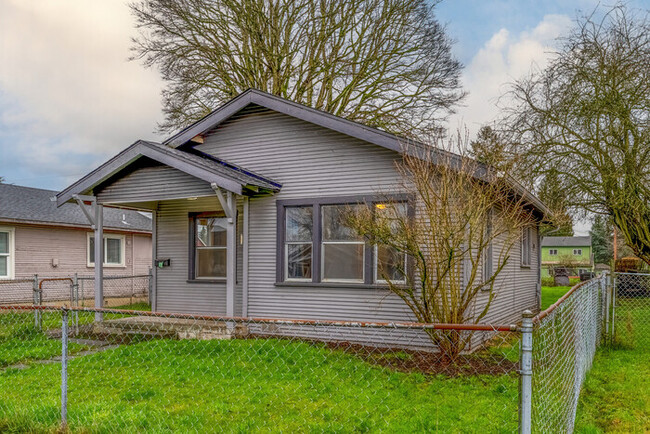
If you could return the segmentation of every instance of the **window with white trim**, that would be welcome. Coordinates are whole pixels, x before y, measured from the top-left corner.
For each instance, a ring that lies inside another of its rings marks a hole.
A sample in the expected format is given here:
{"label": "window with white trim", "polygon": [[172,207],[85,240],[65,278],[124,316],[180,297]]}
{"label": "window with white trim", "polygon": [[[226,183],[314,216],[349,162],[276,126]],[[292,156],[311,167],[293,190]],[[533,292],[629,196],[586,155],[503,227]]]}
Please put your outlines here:
{"label": "window with white trim", "polygon": [[552,256],[557,256],[558,254],[558,250],[556,249],[549,249],[549,255]]}
{"label": "window with white trim", "polygon": [[0,279],[14,279],[14,258],[15,254],[14,235],[15,233],[14,228],[6,228],[0,227]]}
{"label": "window with white trim", "polygon": [[582,255],[582,249],[574,249],[573,251],[573,255],[580,256]]}
{"label": "window with white trim", "polygon": [[[103,253],[104,257],[103,264],[106,267],[125,267],[125,236],[117,234],[104,234],[103,239]],[[94,267],[95,263],[94,238],[94,233],[88,233],[87,254],[88,267]]]}

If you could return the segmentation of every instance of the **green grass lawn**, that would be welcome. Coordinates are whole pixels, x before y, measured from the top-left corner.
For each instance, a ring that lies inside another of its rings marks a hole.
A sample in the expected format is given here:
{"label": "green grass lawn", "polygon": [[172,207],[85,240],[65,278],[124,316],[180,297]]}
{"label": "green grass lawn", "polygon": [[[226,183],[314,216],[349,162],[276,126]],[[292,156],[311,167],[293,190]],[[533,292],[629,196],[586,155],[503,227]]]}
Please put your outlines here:
{"label": "green grass lawn", "polygon": [[[47,332],[61,328],[62,318],[61,312],[57,311],[51,312],[45,311],[41,312],[43,333],[35,325],[34,312],[0,310],[0,368],[20,363],[28,364],[37,360],[46,360],[61,354],[61,343],[59,338],[51,339]],[[116,307],[116,309],[150,310],[150,306],[144,302],[135,304]],[[90,324],[93,320],[93,314],[79,313],[79,324]],[[71,343],[68,350],[72,355],[87,348],[85,346]],[[73,313],[69,313],[69,319],[70,328],[74,324]],[[106,314],[107,319],[123,316],[115,314]]]}
{"label": "green grass lawn", "polygon": [[633,298],[627,299],[619,298],[619,305],[617,309],[617,339],[613,347],[603,347],[597,352],[592,369],[589,372],[581,395],[575,431],[583,433],[610,432],[650,432],[650,298]]}
{"label": "green grass lawn", "polygon": [[571,287],[567,286],[558,286],[554,287],[542,286],[541,303],[541,309],[544,310],[548,308],[567,292]]}
{"label": "green grass lawn", "polygon": [[[515,432],[517,425],[517,375],[448,377],[399,372],[365,362],[355,356],[320,345],[269,339],[265,340],[196,341],[153,340],[71,360],[69,366],[69,423],[72,430],[107,431],[211,431],[215,429],[230,431],[263,430],[293,432],[362,432],[384,430],[395,432],[460,431],[468,428],[493,432]],[[0,431],[30,431],[55,430],[59,422],[60,365],[34,365],[28,369],[0,372]]]}
{"label": "green grass lawn", "polygon": [[[108,432],[125,431],[210,431],[357,432],[378,431],[401,432],[426,431],[459,432],[471,427],[471,431],[514,432],[517,427],[517,373],[494,375],[448,376],[398,371],[323,344],[271,339],[219,340],[208,341],[155,339],[143,341],[72,359],[69,363],[69,426],[72,431]],[[32,313],[0,314],[0,381],[0,432],[50,432],[58,429],[60,420],[61,363],[41,364],[32,361],[60,355],[61,342],[34,329]],[[61,313],[43,313],[44,330],[60,328]],[[92,314],[82,313],[79,318],[80,325],[92,321]],[[6,368],[19,361],[30,366],[24,369]],[[395,353],[395,357],[411,357],[406,353]],[[83,348],[72,346],[71,354]]]}

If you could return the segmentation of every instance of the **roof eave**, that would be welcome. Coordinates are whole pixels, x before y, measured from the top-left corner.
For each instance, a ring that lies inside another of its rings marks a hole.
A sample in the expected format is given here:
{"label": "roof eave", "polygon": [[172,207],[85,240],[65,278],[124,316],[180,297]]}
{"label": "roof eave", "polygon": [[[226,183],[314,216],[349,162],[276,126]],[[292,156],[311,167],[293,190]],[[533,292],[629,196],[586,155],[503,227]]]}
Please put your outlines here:
{"label": "roof eave", "polygon": [[71,201],[75,195],[85,194],[143,156],[182,171],[210,183],[215,183],[221,187],[236,194],[242,194],[243,184],[238,181],[215,173],[201,167],[188,159],[182,159],[154,147],[147,142],[139,140],[102,165],[56,195],[57,208]]}

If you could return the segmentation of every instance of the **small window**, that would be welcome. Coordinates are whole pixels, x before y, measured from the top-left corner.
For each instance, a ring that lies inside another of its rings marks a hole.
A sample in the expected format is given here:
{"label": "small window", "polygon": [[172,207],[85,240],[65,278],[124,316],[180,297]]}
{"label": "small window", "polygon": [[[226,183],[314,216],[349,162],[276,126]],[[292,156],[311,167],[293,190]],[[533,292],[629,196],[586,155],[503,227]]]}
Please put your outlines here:
{"label": "small window", "polygon": [[227,219],[220,217],[204,217],[200,218],[196,218],[194,230],[195,236],[195,263],[194,278],[199,279],[205,279],[226,278],[227,263]]}
{"label": "small window", "polygon": [[[493,214],[491,210],[487,213],[486,226],[486,239],[490,242],[485,250],[485,254],[483,262],[483,281],[486,281],[492,277],[494,273],[493,268],[493,263],[494,249],[492,240],[493,234]],[[483,290],[491,290],[489,285],[485,287],[484,286]]]}
{"label": "small window", "polygon": [[345,214],[349,208],[354,209],[360,205],[327,205],[321,207],[322,211],[322,281],[345,281],[364,282],[364,269],[365,241],[352,229],[345,224]]}
{"label": "small window", "polygon": [[528,226],[522,229],[521,244],[521,266],[531,266],[531,230]]}
{"label": "small window", "polygon": [[303,280],[312,281],[313,217],[313,207],[286,207],[285,246],[285,275],[287,280]]}
{"label": "small window", "polygon": [[574,249],[573,251],[573,255],[580,256],[582,255],[582,249]]}
{"label": "small window", "polygon": [[[105,234],[103,238],[103,242],[104,266],[111,267],[121,267],[125,266],[125,238],[123,235]],[[93,268],[95,264],[94,237],[94,233],[88,233],[88,266]]]}
{"label": "small window", "polygon": [[0,227],[0,279],[13,279],[14,275],[14,228],[4,228]]}
{"label": "small window", "polygon": [[558,250],[556,249],[549,249],[549,255],[552,256],[557,256],[558,254]]}

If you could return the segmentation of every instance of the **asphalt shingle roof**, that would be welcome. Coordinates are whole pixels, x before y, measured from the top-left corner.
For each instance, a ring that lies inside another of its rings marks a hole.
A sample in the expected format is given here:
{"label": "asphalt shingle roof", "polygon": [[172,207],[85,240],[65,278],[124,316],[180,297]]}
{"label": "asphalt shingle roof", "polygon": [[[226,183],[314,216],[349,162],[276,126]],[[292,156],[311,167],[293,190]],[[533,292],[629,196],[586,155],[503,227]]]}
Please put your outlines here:
{"label": "asphalt shingle roof", "polygon": [[[56,223],[85,226],[89,226],[89,222],[77,204],[67,203],[58,208],[55,201],[49,199],[57,194],[57,192],[48,190],[0,183],[0,220],[15,220],[35,222]],[[151,231],[152,223],[150,218],[136,211],[125,210],[104,207],[104,227],[111,229],[143,231]]]}
{"label": "asphalt shingle roof", "polygon": [[555,237],[552,236],[548,237],[544,237],[541,243],[543,247],[587,247],[591,246],[591,236],[560,237]]}

